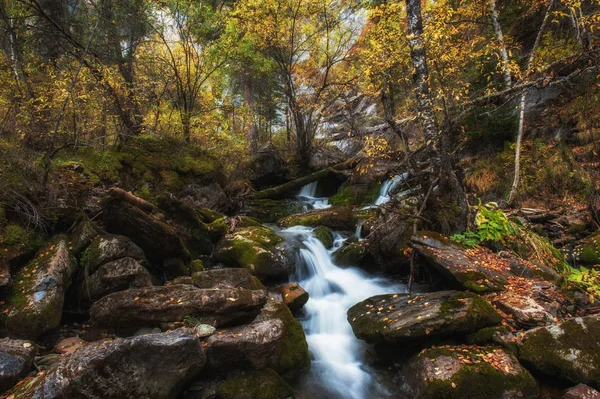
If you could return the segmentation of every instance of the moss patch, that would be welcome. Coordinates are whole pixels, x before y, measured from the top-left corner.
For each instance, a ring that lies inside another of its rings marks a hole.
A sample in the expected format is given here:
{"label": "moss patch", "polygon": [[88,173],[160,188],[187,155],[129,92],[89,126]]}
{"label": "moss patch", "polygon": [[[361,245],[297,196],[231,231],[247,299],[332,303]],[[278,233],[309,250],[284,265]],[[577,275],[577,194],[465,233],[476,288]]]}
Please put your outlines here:
{"label": "moss patch", "polygon": [[236,378],[228,379],[217,387],[217,394],[220,399],[280,399],[291,398],[294,394],[292,389],[276,372],[271,369],[267,369],[256,372],[244,374]]}

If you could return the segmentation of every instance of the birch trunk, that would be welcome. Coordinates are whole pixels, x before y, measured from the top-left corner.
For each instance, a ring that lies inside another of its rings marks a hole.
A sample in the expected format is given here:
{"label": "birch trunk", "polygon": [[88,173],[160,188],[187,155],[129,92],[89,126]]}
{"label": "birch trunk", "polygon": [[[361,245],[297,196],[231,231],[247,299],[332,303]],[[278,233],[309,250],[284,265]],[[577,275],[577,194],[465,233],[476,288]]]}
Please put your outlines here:
{"label": "birch trunk", "polygon": [[502,59],[504,80],[506,88],[510,88],[512,83],[510,70],[508,52],[505,43],[502,28],[500,24],[495,0],[489,0],[490,14],[496,37],[498,44],[500,47],[500,54]]}

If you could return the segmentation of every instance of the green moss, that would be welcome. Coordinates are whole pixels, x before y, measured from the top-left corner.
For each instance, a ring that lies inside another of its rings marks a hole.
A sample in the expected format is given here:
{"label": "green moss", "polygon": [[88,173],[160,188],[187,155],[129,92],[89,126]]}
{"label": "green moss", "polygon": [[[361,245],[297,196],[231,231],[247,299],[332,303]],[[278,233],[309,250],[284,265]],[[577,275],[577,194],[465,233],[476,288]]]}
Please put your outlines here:
{"label": "green moss", "polygon": [[294,318],[291,312],[286,306],[281,303],[276,303],[277,311],[277,318],[283,321],[285,328],[285,333],[281,344],[278,349],[277,354],[271,366],[283,376],[297,374],[300,370],[310,367],[310,358],[308,350],[308,346],[302,325]]}
{"label": "green moss", "polygon": [[328,249],[332,248],[333,246],[334,237],[333,236],[333,232],[328,228],[324,226],[320,226],[313,230],[314,235],[317,239],[322,242],[323,245]]}
{"label": "green moss", "polygon": [[368,254],[368,250],[364,242],[356,242],[354,243],[350,243],[341,247],[333,253],[333,260],[336,265],[341,266],[359,266],[364,265],[366,258]]}
{"label": "green moss", "polygon": [[378,183],[370,183],[367,185],[350,185],[350,184],[342,186],[336,194],[330,198],[330,203],[334,205],[366,205],[374,202],[378,195],[380,187]]}
{"label": "green moss", "polygon": [[487,327],[479,330],[466,336],[466,341],[470,344],[474,344],[483,345],[492,343],[494,337],[497,333],[504,334],[509,332],[508,328],[504,326],[497,326],[495,327]]}
{"label": "green moss", "polygon": [[203,222],[206,223],[211,223],[217,220],[218,219],[223,218],[226,216],[220,212],[211,209],[205,208],[196,208],[197,213],[201,217]]}
{"label": "green moss", "polygon": [[159,172],[160,178],[163,186],[166,190],[171,191],[177,191],[182,188],[184,184],[177,172],[170,170],[164,170]]}
{"label": "green moss", "polygon": [[215,242],[219,241],[223,237],[228,233],[229,226],[225,217],[213,221],[209,225],[210,236],[212,241]]}
{"label": "green moss", "polygon": [[0,250],[6,250],[15,253],[27,253],[36,251],[43,243],[43,237],[38,233],[32,230],[26,229],[19,225],[15,224],[8,224],[5,228],[3,233],[0,236]]}
{"label": "green moss", "polygon": [[278,225],[282,227],[287,227],[300,225],[312,227],[325,226],[335,230],[353,230],[356,224],[356,219],[350,207],[346,206],[335,206],[325,209],[313,210],[305,213],[288,216],[278,221]]}
{"label": "green moss", "polygon": [[250,200],[245,202],[245,207],[247,215],[251,216],[256,218],[264,223],[273,223],[280,219],[290,215],[302,212],[302,205],[299,201],[283,200],[259,199],[261,200]]}
{"label": "green moss", "polygon": [[202,261],[198,259],[196,259],[191,261],[188,267],[191,274],[198,272],[204,271],[205,269],[204,265]]}
{"label": "green moss", "polygon": [[583,248],[583,249],[580,256],[580,260],[582,263],[590,265],[600,263],[600,258],[599,254],[596,249],[590,246],[587,246]]}
{"label": "green moss", "polygon": [[236,378],[228,379],[217,387],[217,394],[220,399],[284,399],[293,397],[294,393],[292,389],[276,372],[271,369],[266,369],[260,371],[244,374]]}

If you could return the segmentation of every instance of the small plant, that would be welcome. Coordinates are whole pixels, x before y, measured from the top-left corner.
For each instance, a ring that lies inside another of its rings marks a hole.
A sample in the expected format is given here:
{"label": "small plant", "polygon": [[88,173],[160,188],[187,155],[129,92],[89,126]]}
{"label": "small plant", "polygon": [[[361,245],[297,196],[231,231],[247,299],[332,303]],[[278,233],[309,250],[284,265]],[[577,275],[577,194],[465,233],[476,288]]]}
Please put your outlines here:
{"label": "small plant", "polygon": [[578,269],[567,266],[564,273],[567,285],[572,287],[586,294],[589,300],[593,304],[595,301],[600,299],[600,272],[594,269],[590,269],[580,266]]}
{"label": "small plant", "polygon": [[481,203],[476,207],[477,211],[476,220],[477,230],[466,232],[463,234],[456,234],[451,237],[453,240],[468,246],[472,247],[476,246],[485,241],[496,242],[502,241],[506,237],[516,235],[519,230],[515,223],[509,220],[505,213],[500,209],[496,203],[490,202],[482,205]]}

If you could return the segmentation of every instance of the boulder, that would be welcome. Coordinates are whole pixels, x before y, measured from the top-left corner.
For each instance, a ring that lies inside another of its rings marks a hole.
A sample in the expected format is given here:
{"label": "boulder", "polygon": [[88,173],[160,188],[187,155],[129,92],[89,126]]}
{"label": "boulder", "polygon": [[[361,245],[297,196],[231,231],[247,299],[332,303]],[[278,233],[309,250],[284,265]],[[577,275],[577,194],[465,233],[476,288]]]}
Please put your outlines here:
{"label": "boulder", "polygon": [[182,201],[192,208],[204,208],[221,212],[225,212],[229,208],[230,204],[229,199],[219,184],[214,183],[204,186],[194,183],[190,183],[185,186],[182,191]]}
{"label": "boulder", "polygon": [[600,316],[579,317],[568,320],[559,325],[542,327],[525,332],[522,337],[519,350],[519,359],[533,369],[543,374],[566,381],[588,384],[596,389],[600,388]]}
{"label": "boulder", "polygon": [[288,216],[278,221],[278,225],[281,227],[287,227],[299,225],[314,227],[321,226],[325,226],[335,230],[345,230],[349,231],[354,230],[357,221],[351,207],[347,206],[334,206],[329,208],[313,210],[303,213]]}
{"label": "boulder", "polygon": [[33,361],[37,351],[35,344],[31,342],[27,341],[5,338],[0,340],[0,392],[4,392],[14,386],[18,381],[26,376],[31,370],[33,365]]}
{"label": "boulder", "polygon": [[562,397],[562,399],[600,399],[600,392],[584,384],[578,384],[578,385],[567,390],[565,392]]}
{"label": "boulder", "polygon": [[285,399],[294,397],[294,392],[287,382],[280,377],[276,372],[271,369],[265,369],[260,371],[245,373],[239,376],[228,379],[217,387],[216,393],[220,399],[249,399],[254,398],[259,399]]}
{"label": "boulder", "polygon": [[108,328],[129,329],[144,327],[160,327],[162,323],[182,322],[186,316],[191,316],[201,321],[218,327],[248,322],[254,319],[266,301],[266,292],[262,290],[249,290],[241,288],[231,289],[200,289],[190,285],[167,285],[125,290],[108,295],[93,304],[90,310],[90,322],[96,326]]}
{"label": "boulder", "polygon": [[521,328],[532,328],[554,323],[554,317],[531,297],[505,291],[500,293],[489,295],[488,300],[500,310],[511,317]]}
{"label": "boulder", "polygon": [[318,170],[333,166],[342,162],[348,159],[348,156],[335,146],[336,145],[319,145],[315,147],[311,154],[309,162],[309,168],[313,170]]}
{"label": "boulder", "polygon": [[370,183],[352,184],[346,184],[341,187],[335,195],[331,197],[330,202],[333,205],[366,205],[374,203],[378,196],[380,189],[380,185],[375,182],[368,182]]}
{"label": "boulder", "polygon": [[368,246],[369,252],[378,264],[382,265],[385,270],[394,273],[398,273],[400,268],[406,269],[403,272],[408,272],[410,263],[411,255],[408,251],[410,242],[410,237],[413,231],[413,221],[412,217],[417,211],[409,208],[408,210],[402,210],[399,212],[383,212],[375,219],[371,214],[371,220],[363,226],[370,228],[370,233],[364,241]]}
{"label": "boulder", "polygon": [[219,331],[205,340],[207,347],[208,366],[212,371],[223,372],[234,370],[261,370],[267,368],[271,368],[284,377],[293,376],[310,365],[310,358],[304,330],[300,324],[292,315],[290,311],[284,304],[269,300],[260,313],[250,324]]}
{"label": "boulder", "polygon": [[261,148],[253,158],[251,161],[252,182],[259,187],[276,185],[283,183],[287,180],[289,173],[285,159],[273,145],[268,145]]}
{"label": "boulder", "polygon": [[333,232],[327,227],[323,226],[319,226],[313,230],[313,233],[318,240],[326,247],[324,248],[330,249],[333,247],[334,239]]}
{"label": "boulder", "polygon": [[87,342],[82,339],[78,337],[70,337],[62,340],[57,344],[56,344],[54,348],[54,352],[61,354],[71,354],[80,348],[88,344]]}
{"label": "boulder", "polygon": [[142,249],[135,244],[127,237],[119,235],[103,235],[95,238],[83,253],[80,262],[89,275],[93,274],[99,267],[107,263],[115,261],[124,258],[130,258],[142,263],[146,263],[146,257]]}
{"label": "boulder", "polygon": [[600,232],[596,232],[580,241],[574,249],[573,255],[577,264],[588,265],[588,266],[600,264]]}
{"label": "boulder", "polygon": [[106,229],[108,232],[121,234],[129,238],[142,249],[152,264],[158,266],[163,266],[164,262],[173,259],[180,259],[186,262],[190,262],[190,255],[185,246],[173,227],[161,222],[155,218],[145,213],[141,210],[123,201],[112,199],[105,203],[103,221]]}
{"label": "boulder", "polygon": [[297,283],[293,282],[280,287],[280,291],[283,299],[284,304],[293,312],[297,311],[305,305],[309,298],[309,294]]}
{"label": "boulder", "polygon": [[100,230],[95,223],[90,220],[88,216],[83,212],[78,219],[75,227],[71,235],[72,248],[72,252],[77,256],[90,245],[92,241],[96,236],[100,234]]}
{"label": "boulder", "polygon": [[291,258],[291,252],[284,240],[269,228],[260,226],[238,228],[232,233],[225,235],[216,248],[213,256],[215,260],[224,264],[229,267],[246,268],[252,274],[261,279],[278,278],[284,278],[292,274],[295,269],[295,265]]}
{"label": "boulder", "polygon": [[244,202],[244,211],[247,215],[255,218],[264,223],[274,223],[280,219],[290,215],[302,212],[302,202],[295,200],[283,200],[261,199],[256,200],[249,200]]}
{"label": "boulder", "polygon": [[539,390],[531,374],[521,366],[515,357],[499,348],[471,346],[443,346],[424,350],[410,360],[401,372],[405,397],[418,399],[433,398],[456,399],[470,398],[475,399],[537,399],[539,395]]}
{"label": "boulder", "polygon": [[34,379],[26,381],[14,389],[10,393],[14,399],[45,398],[175,398],[187,383],[201,372],[206,361],[205,353],[197,336],[190,329],[180,329],[169,332],[136,337],[94,342],[61,359],[54,367]]}
{"label": "boulder", "polygon": [[6,325],[9,335],[15,338],[36,339],[46,332],[57,327],[61,321],[65,293],[71,282],[71,277],[76,268],[76,263],[69,252],[66,238],[59,237],[54,239],[44,248],[15,276],[15,282],[9,297],[10,310],[7,316]]}
{"label": "boulder", "polygon": [[353,242],[348,242],[338,249],[332,254],[333,262],[337,265],[342,267],[353,266],[361,266],[366,268],[375,264],[374,260],[369,252],[367,243],[363,241],[360,242],[357,241]]}
{"label": "boulder", "polygon": [[373,343],[400,344],[406,342],[412,342],[435,337],[470,333],[486,327],[497,325],[501,322],[501,317],[486,300],[473,293],[452,291],[440,291],[430,293],[413,295],[407,294],[396,294],[380,295],[372,297],[351,307],[348,312],[348,319],[357,338]]}
{"label": "boulder", "polygon": [[252,290],[261,289],[265,289],[261,282],[246,269],[242,268],[225,268],[221,269],[213,269],[201,272],[194,273],[191,278],[192,284],[197,287],[205,289],[232,288],[243,288]]}
{"label": "boulder", "polygon": [[99,299],[108,294],[132,288],[139,288],[153,285],[150,273],[133,258],[126,257],[102,265],[91,275],[84,281],[83,293],[91,299],[95,300]]}

